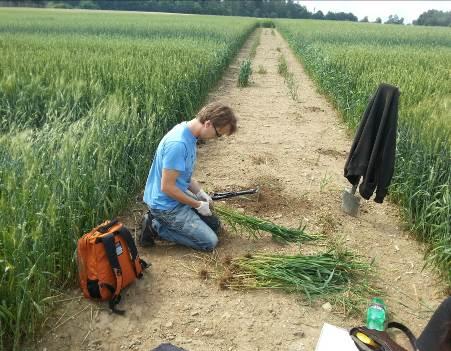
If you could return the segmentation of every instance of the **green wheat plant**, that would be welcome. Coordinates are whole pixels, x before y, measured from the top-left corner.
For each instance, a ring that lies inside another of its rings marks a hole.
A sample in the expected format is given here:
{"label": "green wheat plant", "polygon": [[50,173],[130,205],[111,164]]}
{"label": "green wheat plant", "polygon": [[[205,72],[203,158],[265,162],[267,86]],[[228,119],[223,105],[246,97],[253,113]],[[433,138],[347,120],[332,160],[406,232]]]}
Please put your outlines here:
{"label": "green wheat plant", "polygon": [[143,14],[87,13],[52,10],[13,9],[1,8],[0,16],[0,214],[0,349],[20,350],[23,339],[33,340],[52,308],[52,302],[61,289],[76,284],[76,267],[74,255],[78,238],[94,226],[117,215],[133,201],[134,195],[142,189],[153,153],[161,137],[177,123],[195,114],[244,42],[257,25],[254,19],[224,18],[209,16],[172,16],[170,24],[164,15]]}
{"label": "green wheat plant", "polygon": [[288,71],[288,66],[285,57],[282,55],[279,56],[278,65],[278,73],[283,77],[285,77],[287,75]]}
{"label": "green wheat plant", "polygon": [[291,98],[296,101],[298,100],[298,84],[295,78],[293,73],[289,71],[287,62],[284,56],[282,54],[279,58],[278,69],[278,73],[283,77],[286,84],[289,90]]}
{"label": "green wheat plant", "polygon": [[285,243],[291,242],[298,243],[317,240],[322,237],[318,234],[310,234],[306,232],[305,227],[293,228],[288,228],[257,217],[243,214],[224,206],[215,206],[215,213],[225,222],[231,227],[233,231],[239,233],[246,232],[250,237],[257,238],[260,236],[260,232],[262,231],[271,233],[274,240]]}
{"label": "green wheat plant", "polygon": [[239,70],[238,85],[240,87],[245,87],[249,86],[250,80],[251,74],[252,76],[252,70],[251,61],[250,59],[246,59],[241,62]]}
{"label": "green wheat plant", "polygon": [[262,65],[259,65],[257,72],[259,74],[266,74],[267,72],[266,68]]}

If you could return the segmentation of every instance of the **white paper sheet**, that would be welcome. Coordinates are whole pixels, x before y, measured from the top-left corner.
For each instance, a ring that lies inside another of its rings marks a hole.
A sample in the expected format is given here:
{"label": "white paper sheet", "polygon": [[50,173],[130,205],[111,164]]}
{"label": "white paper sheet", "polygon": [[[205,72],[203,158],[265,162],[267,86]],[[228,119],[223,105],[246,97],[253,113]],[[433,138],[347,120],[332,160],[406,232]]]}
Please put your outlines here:
{"label": "white paper sheet", "polygon": [[327,323],[324,323],[321,332],[315,351],[358,351],[358,350],[349,334],[350,333],[346,330]]}

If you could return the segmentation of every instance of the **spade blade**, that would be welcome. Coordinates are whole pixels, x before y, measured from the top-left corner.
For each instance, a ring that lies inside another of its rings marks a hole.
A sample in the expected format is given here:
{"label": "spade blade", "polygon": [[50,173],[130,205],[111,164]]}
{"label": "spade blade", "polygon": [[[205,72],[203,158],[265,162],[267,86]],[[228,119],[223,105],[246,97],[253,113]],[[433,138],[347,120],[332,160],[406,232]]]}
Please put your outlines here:
{"label": "spade blade", "polygon": [[354,195],[354,193],[350,190],[346,189],[343,191],[342,198],[342,208],[344,212],[352,216],[357,217],[358,213],[359,213],[360,197]]}

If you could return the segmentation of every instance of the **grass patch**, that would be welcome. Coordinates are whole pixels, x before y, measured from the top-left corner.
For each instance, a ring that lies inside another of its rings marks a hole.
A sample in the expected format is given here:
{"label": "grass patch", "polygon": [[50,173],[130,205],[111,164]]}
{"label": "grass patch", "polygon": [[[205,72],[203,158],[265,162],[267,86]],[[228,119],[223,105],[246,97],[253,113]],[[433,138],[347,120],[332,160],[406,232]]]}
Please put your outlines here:
{"label": "grass patch", "polygon": [[267,71],[263,65],[259,65],[257,72],[259,74],[266,74],[267,72]]}
{"label": "grass patch", "polygon": [[241,62],[240,67],[238,81],[238,86],[241,87],[245,87],[249,86],[250,82],[250,78],[252,74],[252,70],[251,61],[250,59],[245,59],[245,60]]}
{"label": "grass patch", "polygon": [[288,71],[288,66],[285,58],[282,54],[279,58],[278,67],[278,73],[284,77],[287,75]]}
{"label": "grass patch", "polygon": [[292,72],[289,72],[287,63],[285,58],[282,54],[279,58],[278,68],[278,72],[284,79],[286,84],[289,89],[290,95],[294,101],[298,101],[298,85]]}

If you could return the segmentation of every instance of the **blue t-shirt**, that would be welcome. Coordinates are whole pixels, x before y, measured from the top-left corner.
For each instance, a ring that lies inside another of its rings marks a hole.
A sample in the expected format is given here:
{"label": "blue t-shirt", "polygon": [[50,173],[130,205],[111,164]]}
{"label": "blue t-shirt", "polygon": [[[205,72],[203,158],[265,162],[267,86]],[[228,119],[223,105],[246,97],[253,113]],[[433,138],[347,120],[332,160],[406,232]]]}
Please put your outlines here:
{"label": "blue t-shirt", "polygon": [[187,122],[182,122],[171,129],[163,138],[160,142],[155,154],[149,173],[146,184],[144,194],[144,201],[151,209],[170,210],[176,207],[180,202],[166,195],[161,189],[161,182],[163,169],[175,170],[180,173],[176,181],[176,186],[185,193],[190,183],[196,160],[196,147],[197,139],[188,128]]}

